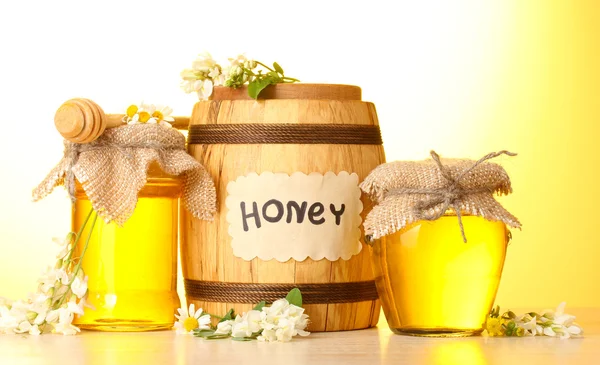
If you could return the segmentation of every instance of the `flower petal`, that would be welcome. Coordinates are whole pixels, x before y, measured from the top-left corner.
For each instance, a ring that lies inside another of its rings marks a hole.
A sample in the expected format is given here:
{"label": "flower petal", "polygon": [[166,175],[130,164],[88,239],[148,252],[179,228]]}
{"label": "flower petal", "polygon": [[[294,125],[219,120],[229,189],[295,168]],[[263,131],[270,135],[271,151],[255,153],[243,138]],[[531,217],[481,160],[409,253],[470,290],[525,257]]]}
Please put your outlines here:
{"label": "flower petal", "polygon": [[564,314],[564,310],[566,305],[566,302],[561,302],[558,306],[555,313],[556,316],[560,316]]}

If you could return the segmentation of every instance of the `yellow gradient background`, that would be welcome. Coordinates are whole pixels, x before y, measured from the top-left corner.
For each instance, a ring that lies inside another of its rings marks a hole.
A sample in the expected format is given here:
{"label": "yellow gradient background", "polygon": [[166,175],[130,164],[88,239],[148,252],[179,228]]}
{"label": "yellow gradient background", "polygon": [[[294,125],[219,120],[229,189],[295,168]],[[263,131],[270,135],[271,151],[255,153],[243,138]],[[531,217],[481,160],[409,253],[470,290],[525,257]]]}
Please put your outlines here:
{"label": "yellow gradient background", "polygon": [[70,227],[70,203],[63,188],[39,203],[31,203],[31,190],[62,157],[62,142],[52,123],[55,109],[72,96],[92,98],[108,112],[122,112],[130,104],[142,101],[173,106],[177,115],[189,115],[196,98],[179,90],[179,70],[189,66],[197,53],[207,49],[220,61],[242,52],[264,62],[278,61],[289,75],[307,82],[356,84],[363,88],[363,99],[376,103],[388,161],[425,159],[432,148],[445,157],[478,158],[489,152],[504,149],[519,153],[517,157],[496,159],[509,171],[515,192],[500,201],[523,222],[523,231],[514,231],[497,300],[502,307],[547,308],[566,300],[569,307],[600,307],[600,223],[600,3],[596,1],[515,1],[373,1],[367,1],[135,2],[94,1],[4,2],[0,5],[0,129],[0,295],[19,300],[36,289],[36,279],[45,265],[53,265],[56,249],[50,238],[64,235]]}

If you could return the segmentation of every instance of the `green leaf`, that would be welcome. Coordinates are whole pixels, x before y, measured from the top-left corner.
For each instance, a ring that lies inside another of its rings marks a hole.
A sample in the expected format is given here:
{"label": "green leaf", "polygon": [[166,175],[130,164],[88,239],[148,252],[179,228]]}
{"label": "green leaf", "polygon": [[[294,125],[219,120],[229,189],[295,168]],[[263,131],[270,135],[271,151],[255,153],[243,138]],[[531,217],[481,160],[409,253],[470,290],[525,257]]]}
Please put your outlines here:
{"label": "green leaf", "polygon": [[234,310],[232,307],[223,317],[218,323],[224,322],[224,321],[228,320],[232,320],[234,315]]}
{"label": "green leaf", "polygon": [[266,77],[262,79],[257,79],[249,83],[248,88],[248,93],[251,98],[256,99],[257,99],[260,92],[270,85],[275,83],[270,77]]}
{"label": "green leaf", "polygon": [[276,62],[273,63],[273,68],[274,68],[276,72],[282,75],[284,74],[284,72],[280,65]]}
{"label": "green leaf", "polygon": [[273,83],[278,83],[282,81],[281,77],[278,73],[274,71],[271,71],[267,73],[267,77],[271,79],[272,79]]}
{"label": "green leaf", "polygon": [[213,340],[229,338],[231,336],[228,334],[215,334],[213,335],[203,337],[208,340]]}
{"label": "green leaf", "polygon": [[286,299],[289,303],[294,305],[298,307],[302,307],[302,296],[300,291],[298,288],[294,288],[287,294]]}
{"label": "green leaf", "polygon": [[231,339],[234,341],[250,341],[254,340],[254,338],[244,337],[232,337]]}
{"label": "green leaf", "polygon": [[260,302],[252,309],[254,310],[261,311],[262,309],[266,304],[265,300]]}
{"label": "green leaf", "polygon": [[262,91],[263,88],[260,88],[260,80],[257,79],[257,80],[250,82],[248,86],[248,94],[251,98],[256,99],[258,98],[258,94]]}
{"label": "green leaf", "polygon": [[213,330],[196,330],[192,333],[197,337],[201,337],[205,338],[211,336],[215,334],[215,331]]}

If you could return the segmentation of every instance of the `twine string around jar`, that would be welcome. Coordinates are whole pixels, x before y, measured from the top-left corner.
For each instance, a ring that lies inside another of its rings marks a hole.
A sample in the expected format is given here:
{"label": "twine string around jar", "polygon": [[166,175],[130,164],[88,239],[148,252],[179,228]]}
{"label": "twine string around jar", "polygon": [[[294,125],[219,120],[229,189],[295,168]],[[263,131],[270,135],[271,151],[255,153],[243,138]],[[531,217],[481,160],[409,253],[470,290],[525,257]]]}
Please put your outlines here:
{"label": "twine string around jar", "polygon": [[[423,220],[433,221],[439,219],[448,209],[452,209],[456,214],[463,240],[466,244],[467,240],[462,220],[460,205],[465,196],[484,192],[493,193],[494,189],[494,185],[486,186],[480,186],[476,188],[466,188],[461,185],[461,181],[478,166],[486,161],[497,157],[503,154],[510,156],[516,156],[516,154],[505,150],[490,153],[482,157],[471,166],[460,173],[456,178],[452,176],[450,169],[442,163],[438,154],[433,149],[430,153],[433,160],[436,164],[442,176],[447,182],[445,186],[438,188],[397,188],[389,190],[385,195],[420,194],[426,195],[426,197],[418,202],[413,207],[414,215]],[[439,207],[441,209],[433,209]]]}

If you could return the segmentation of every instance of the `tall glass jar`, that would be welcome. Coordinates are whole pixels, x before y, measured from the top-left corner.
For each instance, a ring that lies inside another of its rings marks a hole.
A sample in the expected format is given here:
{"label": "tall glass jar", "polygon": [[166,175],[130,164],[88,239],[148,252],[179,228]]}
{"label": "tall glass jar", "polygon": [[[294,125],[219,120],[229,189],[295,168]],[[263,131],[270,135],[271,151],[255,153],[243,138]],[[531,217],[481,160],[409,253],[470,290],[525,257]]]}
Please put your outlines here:
{"label": "tall glass jar", "polygon": [[478,216],[462,216],[462,222],[469,242],[464,243],[455,214],[447,214],[434,221],[418,221],[397,232],[374,241],[372,258],[376,284],[387,321],[391,330],[398,334],[421,336],[451,337],[475,335],[482,332],[486,318],[492,308],[498,288],[505,258],[509,232],[503,222],[492,222]]}
{"label": "tall glass jar", "polygon": [[[178,178],[164,173],[156,164],[150,164],[147,182],[138,195],[138,200],[134,213],[122,227],[112,222],[108,224],[98,218],[93,230],[82,264],[83,269],[88,277],[88,303],[95,308],[86,308],[83,315],[75,319],[74,324],[84,329],[107,331],[145,331],[171,328],[174,322],[174,314],[180,303],[177,292],[178,200],[181,188]],[[72,217],[73,232],[77,232],[90,212],[91,204],[79,183],[76,190],[76,201],[73,206]],[[82,240],[78,245],[76,254],[80,255],[91,226],[89,222],[82,233]]]}

